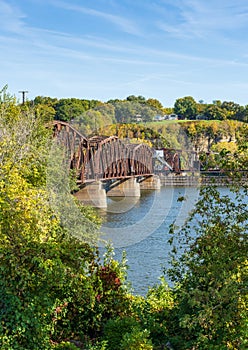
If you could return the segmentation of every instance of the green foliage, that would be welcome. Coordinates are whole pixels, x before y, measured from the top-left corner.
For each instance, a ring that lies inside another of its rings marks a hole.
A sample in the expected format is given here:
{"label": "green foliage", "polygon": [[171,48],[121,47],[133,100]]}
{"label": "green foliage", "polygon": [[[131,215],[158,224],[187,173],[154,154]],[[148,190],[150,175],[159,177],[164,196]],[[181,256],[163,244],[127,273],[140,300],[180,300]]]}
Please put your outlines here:
{"label": "green foliage", "polygon": [[131,332],[132,333],[128,333],[124,334],[123,338],[120,344],[120,350],[138,350],[136,349],[143,350],[152,350],[153,348],[151,340],[147,338],[149,338],[149,332],[146,330],[139,330],[138,328],[134,328]]}
{"label": "green foliage", "polygon": [[119,348],[121,342],[124,337],[125,334],[130,334],[134,330],[140,332],[142,331],[141,326],[140,326],[138,321],[135,320],[135,318],[129,317],[125,317],[121,318],[120,317],[113,319],[109,319],[104,328],[103,333],[103,339],[107,340],[108,346],[108,350],[115,350]]}
{"label": "green foliage", "polygon": [[153,120],[153,118],[157,113],[156,109],[152,106],[149,104],[145,103],[145,101],[140,101],[140,99],[135,98],[133,99],[129,99],[122,101],[117,101],[112,102],[115,109],[115,118],[118,123],[127,123],[136,122],[137,118],[142,118],[142,121],[145,122]]}
{"label": "green foliage", "polygon": [[232,154],[237,151],[237,144],[234,142],[229,142],[223,141],[225,142],[220,142],[216,144],[212,145],[211,149],[213,152],[217,152],[219,153],[224,150],[225,150],[232,153]]}
{"label": "green foliage", "polygon": [[[99,229],[100,221],[97,217],[96,212],[92,209],[85,209],[76,198],[71,195],[72,185],[73,182],[67,167],[65,167],[67,160],[66,155],[63,149],[57,145],[55,141],[50,148],[46,171],[46,188],[49,195],[49,203],[64,230],[68,232],[68,234],[72,235],[76,238],[86,243],[95,244],[99,236]],[[82,216],[85,212],[86,216]],[[93,219],[94,214],[94,221]]]}
{"label": "green foliage", "polygon": [[[174,108],[168,107],[164,107],[160,101],[154,98],[146,98],[142,96],[129,95],[125,100],[116,99],[112,99],[105,103],[95,100],[91,100],[72,98],[66,98],[60,99],[48,97],[38,96],[32,101],[24,103],[25,105],[34,106],[35,112],[46,120],[50,120],[54,117],[57,119],[65,121],[75,121],[81,125],[85,130],[82,134],[89,134],[101,126],[102,121],[106,118],[108,124],[110,119],[115,123],[115,119],[119,122],[126,122],[128,123],[137,121],[137,116],[141,117],[143,122],[151,121],[156,114],[170,114],[175,113],[184,118],[191,119],[201,118],[205,120],[237,120],[247,122],[248,118],[248,105],[242,106],[232,101],[226,101],[214,100],[212,104],[207,104],[201,99],[198,104],[191,95],[175,100]],[[91,110],[98,111],[102,114],[95,123],[91,121],[86,112]],[[6,99],[10,97],[7,91],[7,84],[2,91],[2,98]]]}
{"label": "green foliage", "polygon": [[239,178],[238,179],[239,180],[243,180],[239,177],[243,175],[242,170],[246,171],[247,169],[248,155],[248,128],[247,124],[243,124],[238,130],[237,135],[237,149],[234,153],[230,153],[224,158],[223,158],[221,166],[232,176],[232,171],[234,170],[234,176]]}
{"label": "green foliage", "polygon": [[162,112],[163,112],[163,106],[160,101],[157,101],[159,100],[152,98],[148,98],[150,99],[147,99],[146,103],[154,108],[159,112],[159,111]]}
{"label": "green foliage", "polygon": [[16,105],[16,101],[15,97],[11,96],[8,92],[8,85],[5,85],[0,92],[0,118],[5,120],[7,122],[13,120],[14,120],[19,117],[18,116],[21,110],[21,107]]}
{"label": "green foliage", "polygon": [[89,135],[90,137],[93,133],[93,135],[98,134],[99,129],[103,128],[104,126],[109,125],[115,122],[115,118],[114,107],[110,104],[99,104],[99,105],[94,108],[95,109],[90,109],[86,111],[81,115],[73,119],[73,123],[77,128],[80,131],[85,135]]}
{"label": "green foliage", "polygon": [[150,335],[149,336],[154,346],[158,346],[167,342],[169,334],[167,326],[167,322],[170,317],[171,311],[174,306],[174,298],[172,289],[169,288],[164,278],[161,278],[161,282],[148,290],[146,297],[134,297],[132,304],[132,314],[135,319],[139,320],[142,330],[148,330]]}
{"label": "green foliage", "polygon": [[141,324],[133,317],[126,317],[120,318],[121,317],[114,319],[110,319],[106,324],[104,328],[103,337],[107,342],[108,345],[107,350],[114,350],[118,349],[123,350],[132,350],[141,349],[152,350],[153,348],[151,339],[149,339],[150,334],[147,329],[142,329]]}
{"label": "green foliage", "polygon": [[75,117],[82,115],[85,111],[86,107],[83,101],[73,98],[69,99],[61,99],[57,102],[55,107],[56,113],[55,118],[64,121],[69,121]]}
{"label": "green foliage", "polygon": [[36,105],[34,109],[37,117],[42,119],[45,122],[49,122],[53,120],[55,116],[56,112],[53,106],[46,105],[40,104],[38,105]]}
{"label": "green foliage", "polygon": [[86,344],[84,347],[85,350],[108,350],[108,345],[107,341],[103,340],[101,341],[97,341],[93,343],[91,342]]}
{"label": "green foliage", "polygon": [[54,118],[60,120],[65,121],[69,121],[82,115],[86,111],[97,106],[102,102],[95,100],[89,100],[73,98],[66,98],[60,99],[48,97],[41,96],[37,96],[34,100],[29,103],[25,103],[30,106],[34,104],[34,109],[36,114],[43,117],[43,119],[48,121]]}
{"label": "green foliage", "polygon": [[227,119],[226,116],[225,112],[220,106],[211,104],[212,105],[207,105],[204,111],[203,112],[206,119],[213,120],[223,120]]}
{"label": "green foliage", "polygon": [[247,128],[247,124],[232,120],[218,121],[177,121],[169,122],[165,121],[162,123],[148,123],[149,128],[156,132],[160,133],[167,142],[167,147],[185,150],[192,150],[200,152],[209,152],[214,145],[223,141],[229,144],[235,144],[236,140],[242,133],[243,129]]}
{"label": "green foliage", "polygon": [[187,97],[177,99],[175,102],[174,107],[174,113],[176,113],[178,115],[182,116],[187,119],[195,119],[197,112],[197,104],[195,100],[190,96],[185,96]]}
{"label": "green foliage", "polygon": [[125,253],[121,262],[119,262],[113,259],[113,248],[107,245],[103,265],[99,265],[95,270],[94,275],[96,287],[97,312],[99,313],[98,317],[102,325],[109,319],[113,317],[121,316],[130,314],[130,305],[131,301],[128,293],[129,287],[126,281],[127,275],[127,268],[126,264]]}
{"label": "green foliage", "polygon": [[[51,341],[60,342],[71,337],[82,338],[85,334],[90,334],[101,328],[101,317],[97,295],[102,283],[95,272],[99,270],[97,250],[76,237],[75,232],[78,226],[66,226],[62,216],[69,212],[61,210],[57,213],[52,199],[57,198],[59,206],[59,190],[57,194],[50,178],[49,189],[45,187],[49,156],[51,156],[50,140],[50,133],[39,120],[27,109],[26,113],[20,112],[11,120],[7,112],[1,115],[0,124],[1,135],[0,204],[0,290],[1,294],[0,323],[0,349],[40,349],[45,350],[51,348]],[[97,220],[92,210],[79,207],[80,214],[84,213],[88,222]],[[65,183],[57,172],[57,189],[63,189],[61,193],[67,195],[68,184],[63,188],[61,183]],[[77,208],[76,201],[73,207]],[[62,203],[65,204],[65,196]]]}
{"label": "green foliage", "polygon": [[[213,143],[210,148],[210,153],[208,154],[205,152],[200,153],[200,159],[204,170],[213,169],[221,169],[223,173],[225,172],[231,179],[234,175],[234,181],[236,177],[242,177],[243,173],[241,171],[246,171],[247,167],[248,156],[247,149],[247,133],[248,128],[247,124],[242,123],[237,123],[233,121],[226,121],[225,124],[229,127],[224,129],[227,133],[229,141],[224,141]],[[219,132],[222,131],[220,127]]]}
{"label": "green foliage", "polygon": [[[247,325],[247,295],[248,275],[247,246],[247,187],[239,188],[231,194],[222,197],[214,188],[203,190],[195,211],[183,230],[172,236],[182,255],[173,257],[173,269],[168,272],[175,285],[170,289],[163,278],[160,284],[149,289],[146,297],[132,296],[127,281],[127,267],[124,253],[122,262],[115,261],[112,247],[107,245],[104,261],[100,262],[96,245],[97,234],[101,221],[93,209],[83,206],[70,195],[73,178],[64,169],[63,151],[51,143],[51,133],[44,123],[46,119],[59,106],[59,101],[48,98],[37,98],[35,108],[30,108],[28,102],[23,106],[16,105],[15,99],[7,93],[7,86],[0,93],[0,258],[0,348],[4,350],[26,350],[75,349],[79,347],[91,350],[142,349],[163,348],[170,340],[176,349],[246,349],[248,336]],[[223,135],[237,139],[237,147],[229,153],[226,147],[220,151],[222,166],[231,173],[232,169],[244,169],[248,163],[247,150],[248,128],[233,121],[216,122],[183,123],[183,133],[173,125],[155,132],[141,125],[114,125],[109,128],[120,136],[161,141],[167,144],[167,138],[159,139],[159,131],[163,132],[165,136],[175,132],[174,144],[184,142],[184,134],[198,143],[201,134],[207,135],[211,146]],[[112,119],[115,107],[85,100],[80,102],[69,99],[76,113],[83,107],[86,111],[94,107],[94,115]],[[236,105],[225,103],[225,108],[234,119],[236,113],[242,113]],[[130,96],[126,102],[134,102],[147,108],[145,98]]]}
{"label": "green foliage", "polygon": [[[227,196],[222,196],[212,187],[203,190],[199,201],[190,222],[175,237],[178,246],[185,251],[179,258],[175,256],[173,261],[173,268],[168,272],[172,279],[179,286],[175,290],[176,306],[172,315],[172,324],[170,324],[171,338],[175,346],[180,349],[194,348],[199,349],[245,349],[247,345],[248,333],[247,322],[248,318],[247,307],[247,292],[248,280],[247,257],[247,230],[248,214],[245,199],[247,194],[245,188]],[[197,225],[193,223],[197,218]]]}
{"label": "green foliage", "polygon": [[169,143],[167,139],[161,133],[154,129],[141,124],[131,124],[125,123],[127,124],[113,124],[105,127],[99,130],[99,134],[106,135],[115,135],[122,139],[129,138],[130,142],[139,143],[141,142],[146,143],[155,148],[169,147]]}
{"label": "green foliage", "polygon": [[138,96],[132,95],[129,96],[125,99],[128,101],[141,103],[145,103],[146,101],[145,97],[144,97],[140,95]]}
{"label": "green foliage", "polygon": [[78,350],[78,347],[72,343],[70,342],[63,342],[65,341],[62,342],[55,346],[54,347],[55,350]]}

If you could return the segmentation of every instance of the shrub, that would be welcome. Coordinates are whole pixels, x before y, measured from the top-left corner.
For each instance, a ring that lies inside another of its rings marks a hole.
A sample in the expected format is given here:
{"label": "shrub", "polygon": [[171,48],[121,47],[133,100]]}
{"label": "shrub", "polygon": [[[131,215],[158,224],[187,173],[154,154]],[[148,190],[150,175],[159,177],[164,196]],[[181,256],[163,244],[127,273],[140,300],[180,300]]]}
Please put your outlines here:
{"label": "shrub", "polygon": [[132,332],[124,334],[123,339],[121,342],[120,346],[120,350],[138,350],[136,349],[143,350],[152,350],[153,348],[152,343],[150,339],[148,339],[149,335],[149,332],[145,329],[146,330],[141,330],[138,328],[134,328]]}
{"label": "shrub", "polygon": [[78,347],[77,346],[70,342],[61,342],[60,344],[56,345],[54,349],[57,350],[78,350]]}
{"label": "shrub", "polygon": [[137,322],[134,318],[128,317],[121,318],[119,317],[115,319],[110,319],[106,324],[104,328],[103,335],[103,339],[108,341],[108,350],[115,350],[119,348],[120,347],[120,343],[123,338],[124,335],[128,333],[133,333],[131,332],[135,329],[137,331],[142,331],[141,327],[138,321]]}

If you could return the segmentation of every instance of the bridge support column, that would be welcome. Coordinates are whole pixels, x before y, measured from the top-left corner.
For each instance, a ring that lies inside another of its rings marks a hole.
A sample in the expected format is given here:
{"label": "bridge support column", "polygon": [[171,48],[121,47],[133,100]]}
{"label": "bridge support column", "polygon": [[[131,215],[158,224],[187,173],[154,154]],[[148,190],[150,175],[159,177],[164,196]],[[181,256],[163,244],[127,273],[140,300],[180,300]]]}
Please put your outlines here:
{"label": "bridge support column", "polygon": [[159,190],[161,187],[161,182],[159,176],[155,175],[152,176],[147,178],[144,181],[140,182],[140,189],[143,190]]}
{"label": "bridge support column", "polygon": [[110,197],[140,197],[140,185],[136,180],[135,178],[130,178],[121,183],[107,192],[107,196]]}
{"label": "bridge support column", "polygon": [[107,201],[106,192],[104,188],[103,190],[103,184],[99,181],[97,181],[87,185],[79,191],[74,194],[77,198],[85,204],[88,205],[99,208],[107,208]]}

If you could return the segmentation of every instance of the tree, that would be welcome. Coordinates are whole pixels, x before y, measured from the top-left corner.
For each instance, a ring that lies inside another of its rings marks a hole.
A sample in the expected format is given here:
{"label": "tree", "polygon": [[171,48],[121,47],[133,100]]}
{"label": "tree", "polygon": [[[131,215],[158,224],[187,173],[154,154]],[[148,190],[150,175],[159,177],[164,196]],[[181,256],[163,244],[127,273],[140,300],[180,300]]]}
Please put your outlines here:
{"label": "tree", "polygon": [[239,114],[241,110],[241,106],[238,104],[231,101],[224,101],[221,106],[221,108],[225,111],[227,120],[228,119],[237,119],[237,115]]}
{"label": "tree", "polygon": [[115,109],[113,105],[109,103],[100,103],[102,104],[98,104],[94,109],[96,111],[100,112],[101,115],[104,123],[105,125],[112,124],[116,122],[115,117]]}
{"label": "tree", "polygon": [[215,104],[209,105],[207,105],[205,109],[203,111],[204,116],[209,120],[225,120],[226,118],[226,114],[224,110],[219,106]]}
{"label": "tree", "polygon": [[178,234],[174,233],[177,245],[184,253],[173,256],[172,264],[173,268],[169,271],[169,275],[176,284],[175,292],[176,306],[171,326],[171,339],[175,347],[181,349],[246,349],[248,342],[248,331],[247,326],[248,314],[247,307],[248,297],[247,293],[248,279],[248,268],[247,251],[248,247],[247,232],[248,228],[247,224],[248,216],[246,200],[247,192],[247,187],[240,188],[240,184],[238,188],[226,194],[222,195],[213,187],[203,189],[195,210],[188,223]]}
{"label": "tree", "polygon": [[138,117],[142,119],[144,121],[152,121],[154,116],[156,115],[156,110],[152,107],[144,103],[137,102],[137,99],[135,99],[131,101],[130,100],[119,102],[113,104],[115,108],[115,117],[117,122],[121,123],[125,123],[136,122]]}
{"label": "tree", "polygon": [[153,98],[149,98],[148,100],[147,98],[146,104],[147,104],[152,107],[156,109],[156,111],[161,112],[163,112],[163,106],[159,100]]}
{"label": "tree", "polygon": [[65,99],[61,99],[56,103],[54,107],[56,111],[56,113],[55,117],[57,120],[68,121],[68,122],[73,119],[82,116],[84,112],[95,107],[102,102],[95,100],[88,100],[73,98],[67,98]]}
{"label": "tree", "polygon": [[200,100],[198,104],[197,102],[197,114],[200,115],[204,115],[204,111],[206,108],[207,104],[205,104],[203,100]]}
{"label": "tree", "polygon": [[248,105],[245,106],[240,108],[240,110],[236,115],[236,119],[241,121],[248,122]]}
{"label": "tree", "polygon": [[[21,349],[42,348],[47,349],[48,337],[52,325],[49,319],[55,305],[55,298],[51,299],[47,289],[51,282],[49,275],[52,271],[52,263],[49,268],[49,259],[51,255],[51,247],[58,223],[56,219],[50,220],[52,213],[49,207],[47,196],[43,188],[45,184],[45,160],[47,153],[46,135],[49,131],[40,125],[39,120],[32,115],[24,113],[19,110],[19,114],[10,118],[7,112],[0,116],[1,139],[0,144],[1,153],[0,186],[0,251],[1,257],[0,266],[1,318],[0,337],[0,349]],[[58,282],[59,275],[54,270],[53,280]]]}
{"label": "tree", "polygon": [[36,96],[34,100],[30,102],[30,105],[34,104],[35,105],[47,105],[51,107],[55,107],[54,106],[58,101],[58,99],[57,98],[53,98],[44,96]]}
{"label": "tree", "polygon": [[86,111],[81,115],[73,119],[73,123],[77,126],[78,130],[82,132],[82,134],[87,135],[89,135],[93,133],[97,133],[102,127],[112,124],[116,122],[115,117],[115,109],[113,105],[108,103],[100,103],[102,104],[98,104],[95,108],[90,109]]}
{"label": "tree", "polygon": [[215,105],[221,107],[222,102],[220,101],[222,100],[213,100],[212,103],[213,101],[213,105]]}
{"label": "tree", "polygon": [[146,101],[145,97],[144,97],[140,95],[136,97],[135,95],[131,95],[127,97],[126,100],[131,102],[135,102],[142,103],[146,102]]}
{"label": "tree", "polygon": [[188,119],[195,119],[195,118],[197,114],[197,104],[195,100],[190,96],[185,96],[187,97],[177,99],[174,105],[174,111],[175,113]]}
{"label": "tree", "polygon": [[44,122],[48,122],[54,119],[56,112],[53,106],[51,106],[44,104],[37,104],[34,109],[37,117],[42,119]]}
{"label": "tree", "polygon": [[72,339],[83,344],[86,337],[95,337],[102,328],[102,324],[109,317],[128,308],[128,301],[122,284],[125,277],[119,263],[109,257],[104,260],[105,267],[100,262],[96,245],[100,222],[93,210],[83,206],[70,194],[69,177],[66,170],[63,150],[52,142],[52,131],[47,128],[43,121],[30,110],[23,111],[18,106],[16,115],[4,113],[9,105],[15,104],[11,97],[0,116],[0,252],[0,349],[5,350],[15,349],[22,350],[49,350],[65,340]]}
{"label": "tree", "polygon": [[120,102],[114,103],[115,111],[115,117],[118,123],[119,122],[123,123],[127,123],[131,122],[132,118],[134,118],[137,113],[135,108],[135,104],[133,102],[129,101],[124,101]]}
{"label": "tree", "polygon": [[4,118],[7,122],[8,121],[13,118],[14,119],[16,119],[20,112],[20,106],[17,106],[16,103],[16,98],[12,96],[8,93],[8,85],[5,85],[0,92],[0,118]]}
{"label": "tree", "polygon": [[59,120],[65,121],[69,121],[72,119],[81,115],[87,110],[85,104],[81,101],[77,99],[73,98],[69,99],[61,99],[56,103],[55,107],[56,113],[55,118]]}

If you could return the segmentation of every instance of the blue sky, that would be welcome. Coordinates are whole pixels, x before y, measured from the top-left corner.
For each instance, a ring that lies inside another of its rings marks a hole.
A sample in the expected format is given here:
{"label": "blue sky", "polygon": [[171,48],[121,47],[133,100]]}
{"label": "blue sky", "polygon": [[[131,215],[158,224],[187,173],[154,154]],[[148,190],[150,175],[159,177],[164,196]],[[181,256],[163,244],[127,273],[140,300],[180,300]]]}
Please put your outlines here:
{"label": "blue sky", "polygon": [[104,102],[113,98],[123,99],[130,95],[141,95],[147,98],[157,98],[166,107],[173,106],[176,99],[185,96],[191,96],[197,101],[202,100],[208,104],[217,99],[224,101],[233,101],[242,105],[248,105],[248,0],[242,0],[22,0],[0,0],[0,87],[8,84],[9,92],[21,99],[20,90],[28,90],[28,100],[40,95],[61,98],[73,97],[100,100]]}

